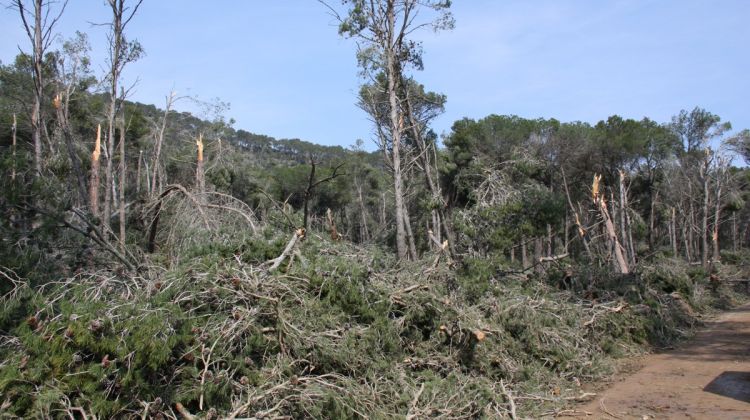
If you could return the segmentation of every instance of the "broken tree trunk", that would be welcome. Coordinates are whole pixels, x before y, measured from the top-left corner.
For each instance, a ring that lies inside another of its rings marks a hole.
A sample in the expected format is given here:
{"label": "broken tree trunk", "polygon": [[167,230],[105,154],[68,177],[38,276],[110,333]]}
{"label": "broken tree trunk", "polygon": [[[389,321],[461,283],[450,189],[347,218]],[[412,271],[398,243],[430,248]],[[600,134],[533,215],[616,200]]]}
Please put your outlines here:
{"label": "broken tree trunk", "polygon": [[608,239],[610,243],[610,248],[614,250],[616,260],[620,273],[627,274],[630,272],[627,261],[623,253],[623,249],[618,238],[614,225],[608,211],[606,201],[603,194],[600,194],[601,179],[601,175],[594,175],[594,180],[592,186],[592,198],[599,211],[600,215],[605,223],[605,227]]}
{"label": "broken tree trunk", "polygon": [[333,217],[332,212],[330,208],[328,208],[326,212],[327,219],[329,224],[330,236],[333,241],[337,241],[341,239],[341,235],[338,232]]}
{"label": "broken tree trunk", "polygon": [[101,138],[101,126],[100,123],[97,127],[97,134],[94,149],[92,153],[92,159],[89,189],[89,207],[92,214],[95,218],[99,218],[99,196],[100,174]]}
{"label": "broken tree trunk", "polygon": [[204,162],[204,157],[203,152],[204,148],[202,136],[202,132],[196,141],[197,149],[197,156],[196,179],[196,186],[199,193],[203,194],[205,191],[205,185]]}
{"label": "broken tree trunk", "polygon": [[284,259],[293,254],[295,246],[300,240],[304,239],[306,232],[304,228],[301,228],[296,230],[290,241],[288,243],[282,253],[277,257],[273,259],[266,262],[266,264],[271,264],[268,270],[269,272],[274,270],[280,266]]}

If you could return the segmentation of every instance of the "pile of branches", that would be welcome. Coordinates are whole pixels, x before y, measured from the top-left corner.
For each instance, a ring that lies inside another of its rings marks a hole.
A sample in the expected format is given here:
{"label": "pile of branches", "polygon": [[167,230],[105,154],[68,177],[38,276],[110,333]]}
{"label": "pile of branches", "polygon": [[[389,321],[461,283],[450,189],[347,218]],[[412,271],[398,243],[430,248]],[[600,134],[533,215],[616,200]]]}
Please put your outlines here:
{"label": "pile of branches", "polygon": [[[648,341],[655,305],[637,304],[618,294],[602,295],[595,299],[560,290],[543,281],[479,273],[428,254],[422,261],[396,264],[390,254],[372,246],[365,248],[298,230],[289,236],[258,229],[258,233],[233,238],[219,234],[211,244],[192,244],[177,263],[148,263],[137,273],[120,270],[86,270],[31,290],[8,270],[0,273],[15,286],[4,296],[0,345],[0,403],[4,411],[21,416],[204,418],[348,418],[431,417],[450,418],[534,416],[559,413],[567,403],[590,397],[580,385],[610,372],[611,358],[640,351]],[[194,227],[202,216],[181,216]]]}

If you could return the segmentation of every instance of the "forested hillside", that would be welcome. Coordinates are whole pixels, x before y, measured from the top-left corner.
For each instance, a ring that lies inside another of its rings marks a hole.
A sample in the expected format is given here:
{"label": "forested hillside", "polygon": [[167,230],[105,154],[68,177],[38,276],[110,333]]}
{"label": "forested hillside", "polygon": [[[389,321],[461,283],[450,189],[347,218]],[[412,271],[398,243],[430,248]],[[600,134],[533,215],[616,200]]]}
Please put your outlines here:
{"label": "forested hillside", "polygon": [[[363,79],[356,104],[371,118],[377,151],[369,153],[354,133],[351,147],[322,146],[297,139],[277,139],[235,127],[228,106],[168,94],[163,104],[132,103],[120,77],[145,49],[126,28],[138,16],[138,1],[111,0],[110,53],[105,77],[94,78],[86,34],[78,33],[56,51],[49,42],[59,4],[17,0],[11,8],[28,31],[29,42],[12,63],[0,63],[0,232],[0,417],[85,418],[516,418],[558,414],[587,395],[585,386],[612,373],[617,359],[663,347],[689,336],[703,315],[745,301],[750,273],[750,134],[700,106],[676,111],[671,121],[635,120],[614,115],[595,124],[494,114],[458,120],[442,138],[429,127],[450,99],[418,82],[422,48],[409,38],[416,29],[451,29],[450,1],[349,0],[329,7],[342,35],[356,40]],[[205,108],[203,118],[178,110],[185,100]]]}

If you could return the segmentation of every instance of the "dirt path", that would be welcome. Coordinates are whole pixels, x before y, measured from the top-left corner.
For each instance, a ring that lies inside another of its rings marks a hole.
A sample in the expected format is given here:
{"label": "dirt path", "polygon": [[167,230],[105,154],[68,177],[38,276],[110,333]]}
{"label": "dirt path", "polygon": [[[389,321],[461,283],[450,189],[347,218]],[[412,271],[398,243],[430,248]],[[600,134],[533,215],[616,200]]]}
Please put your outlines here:
{"label": "dirt path", "polygon": [[615,383],[607,390],[599,393],[595,399],[577,410],[581,418],[596,419],[664,419],[750,419],[750,305],[746,305],[723,314],[713,321],[707,323],[707,327],[696,334],[695,338],[678,349],[645,358],[643,366],[639,371]]}

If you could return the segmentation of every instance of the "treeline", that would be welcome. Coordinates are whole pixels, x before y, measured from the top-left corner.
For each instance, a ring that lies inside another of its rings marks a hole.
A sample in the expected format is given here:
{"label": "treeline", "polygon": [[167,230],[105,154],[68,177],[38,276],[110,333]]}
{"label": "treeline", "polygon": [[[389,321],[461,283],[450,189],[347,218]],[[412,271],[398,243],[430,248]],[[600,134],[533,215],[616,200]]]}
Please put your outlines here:
{"label": "treeline", "polygon": [[[176,184],[189,193],[231,197],[249,208],[255,220],[269,220],[290,231],[299,227],[336,231],[342,238],[359,243],[375,242],[393,248],[400,259],[417,259],[426,252],[440,251],[459,259],[464,256],[501,257],[525,270],[562,254],[613,268],[623,274],[635,271],[641,259],[661,255],[675,255],[708,268],[726,249],[734,251],[748,245],[748,170],[740,164],[749,157],[747,130],[729,136],[731,126],[702,108],[679,112],[671,121],[634,120],[613,116],[596,124],[492,115],[479,120],[457,120],[441,146],[429,123],[443,111],[446,96],[426,90],[407,70],[421,70],[421,49],[407,38],[413,29],[425,26],[448,30],[452,25],[448,2],[428,2],[421,6],[434,13],[434,20],[421,23],[411,19],[419,8],[411,1],[385,1],[382,9],[363,8],[356,0],[345,14],[334,14],[341,22],[340,33],[366,43],[361,62],[366,81],[361,88],[358,105],[372,118],[378,152],[364,152],[361,140],[349,149],[320,146],[300,140],[279,140],[233,128],[234,121],[225,117],[228,104],[200,102],[169,93],[162,108],[130,102],[119,78],[127,63],[139,58],[143,47],[125,37],[124,24],[134,17],[138,6],[112,0],[110,72],[100,81],[92,75],[87,36],[80,33],[53,51],[49,42],[36,43],[36,16],[52,4],[26,9],[23,2],[13,3],[30,27],[31,54],[20,53],[13,63],[0,66],[0,143],[3,148],[3,207],[6,236],[24,244],[47,216],[50,225],[71,224],[69,213],[77,215],[76,229],[112,254],[115,240],[122,260],[129,246],[139,251],[153,249],[158,244],[154,208]],[[174,109],[184,100],[204,109],[205,119]],[[39,21],[42,39],[54,28]]]}

